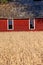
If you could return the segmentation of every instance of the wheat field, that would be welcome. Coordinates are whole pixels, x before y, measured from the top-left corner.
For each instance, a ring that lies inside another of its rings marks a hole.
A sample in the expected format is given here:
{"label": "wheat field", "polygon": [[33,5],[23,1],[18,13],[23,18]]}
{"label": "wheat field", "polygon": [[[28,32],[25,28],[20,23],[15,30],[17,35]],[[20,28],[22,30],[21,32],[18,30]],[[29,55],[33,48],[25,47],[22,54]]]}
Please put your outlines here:
{"label": "wheat field", "polygon": [[41,32],[0,32],[0,65],[43,65],[43,32],[39,31]]}

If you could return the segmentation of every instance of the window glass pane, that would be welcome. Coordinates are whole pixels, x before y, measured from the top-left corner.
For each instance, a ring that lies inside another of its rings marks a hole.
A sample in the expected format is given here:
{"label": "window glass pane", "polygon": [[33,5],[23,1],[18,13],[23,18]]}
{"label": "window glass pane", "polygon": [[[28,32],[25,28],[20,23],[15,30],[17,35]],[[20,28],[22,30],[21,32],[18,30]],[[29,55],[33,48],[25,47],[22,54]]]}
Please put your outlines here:
{"label": "window glass pane", "polygon": [[9,29],[12,29],[12,25],[9,25]]}
{"label": "window glass pane", "polygon": [[30,20],[30,29],[34,29],[34,21],[32,20]]}
{"label": "window glass pane", "polygon": [[10,25],[12,25],[12,20],[9,20],[8,23]]}
{"label": "window glass pane", "polygon": [[9,29],[13,29],[12,20],[8,20],[8,27]]}

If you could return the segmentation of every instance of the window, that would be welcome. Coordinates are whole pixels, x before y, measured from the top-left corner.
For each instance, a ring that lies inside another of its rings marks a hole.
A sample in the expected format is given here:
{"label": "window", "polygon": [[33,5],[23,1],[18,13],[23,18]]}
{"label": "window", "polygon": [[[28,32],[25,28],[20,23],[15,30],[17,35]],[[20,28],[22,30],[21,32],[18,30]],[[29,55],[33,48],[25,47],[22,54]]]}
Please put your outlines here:
{"label": "window", "polygon": [[35,20],[30,20],[29,23],[29,28],[30,30],[34,30],[35,28]]}
{"label": "window", "polygon": [[9,19],[8,22],[8,26],[7,24],[8,28],[7,26],[8,30],[13,30],[14,28],[13,20]]}

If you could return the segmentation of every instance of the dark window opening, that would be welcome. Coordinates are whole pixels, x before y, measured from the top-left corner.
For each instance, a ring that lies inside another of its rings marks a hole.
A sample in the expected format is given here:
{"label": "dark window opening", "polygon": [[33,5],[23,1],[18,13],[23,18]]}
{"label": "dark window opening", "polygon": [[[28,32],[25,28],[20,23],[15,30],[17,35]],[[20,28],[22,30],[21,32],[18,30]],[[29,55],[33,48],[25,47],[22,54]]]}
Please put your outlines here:
{"label": "dark window opening", "polygon": [[34,20],[30,20],[30,29],[33,29],[31,30],[35,29],[35,27]]}
{"label": "dark window opening", "polygon": [[9,29],[12,29],[12,25],[9,25]]}
{"label": "dark window opening", "polygon": [[13,22],[10,18],[10,20],[8,20],[8,29],[11,30],[13,29]]}

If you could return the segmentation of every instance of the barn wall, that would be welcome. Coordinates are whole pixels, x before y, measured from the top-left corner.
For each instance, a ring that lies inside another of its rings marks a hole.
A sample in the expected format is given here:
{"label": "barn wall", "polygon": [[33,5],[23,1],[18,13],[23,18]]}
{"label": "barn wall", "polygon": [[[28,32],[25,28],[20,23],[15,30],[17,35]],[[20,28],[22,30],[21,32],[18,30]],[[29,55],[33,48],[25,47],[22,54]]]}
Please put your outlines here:
{"label": "barn wall", "polygon": [[28,31],[29,29],[29,20],[28,19],[26,20],[14,20],[14,30],[17,31]]}
{"label": "barn wall", "polygon": [[4,20],[1,19],[0,22],[0,31],[6,31],[7,29],[7,20],[6,19]]}
{"label": "barn wall", "polygon": [[39,19],[35,19],[35,27],[36,29],[35,30],[39,31],[43,31],[43,18],[37,18]]}
{"label": "barn wall", "polygon": [[14,19],[13,23],[14,21],[14,30],[8,30],[7,28],[7,24],[8,20],[6,19],[0,19],[0,31],[43,31],[43,18],[36,18],[35,21],[35,30],[29,30],[29,21],[31,20],[27,19]]}

